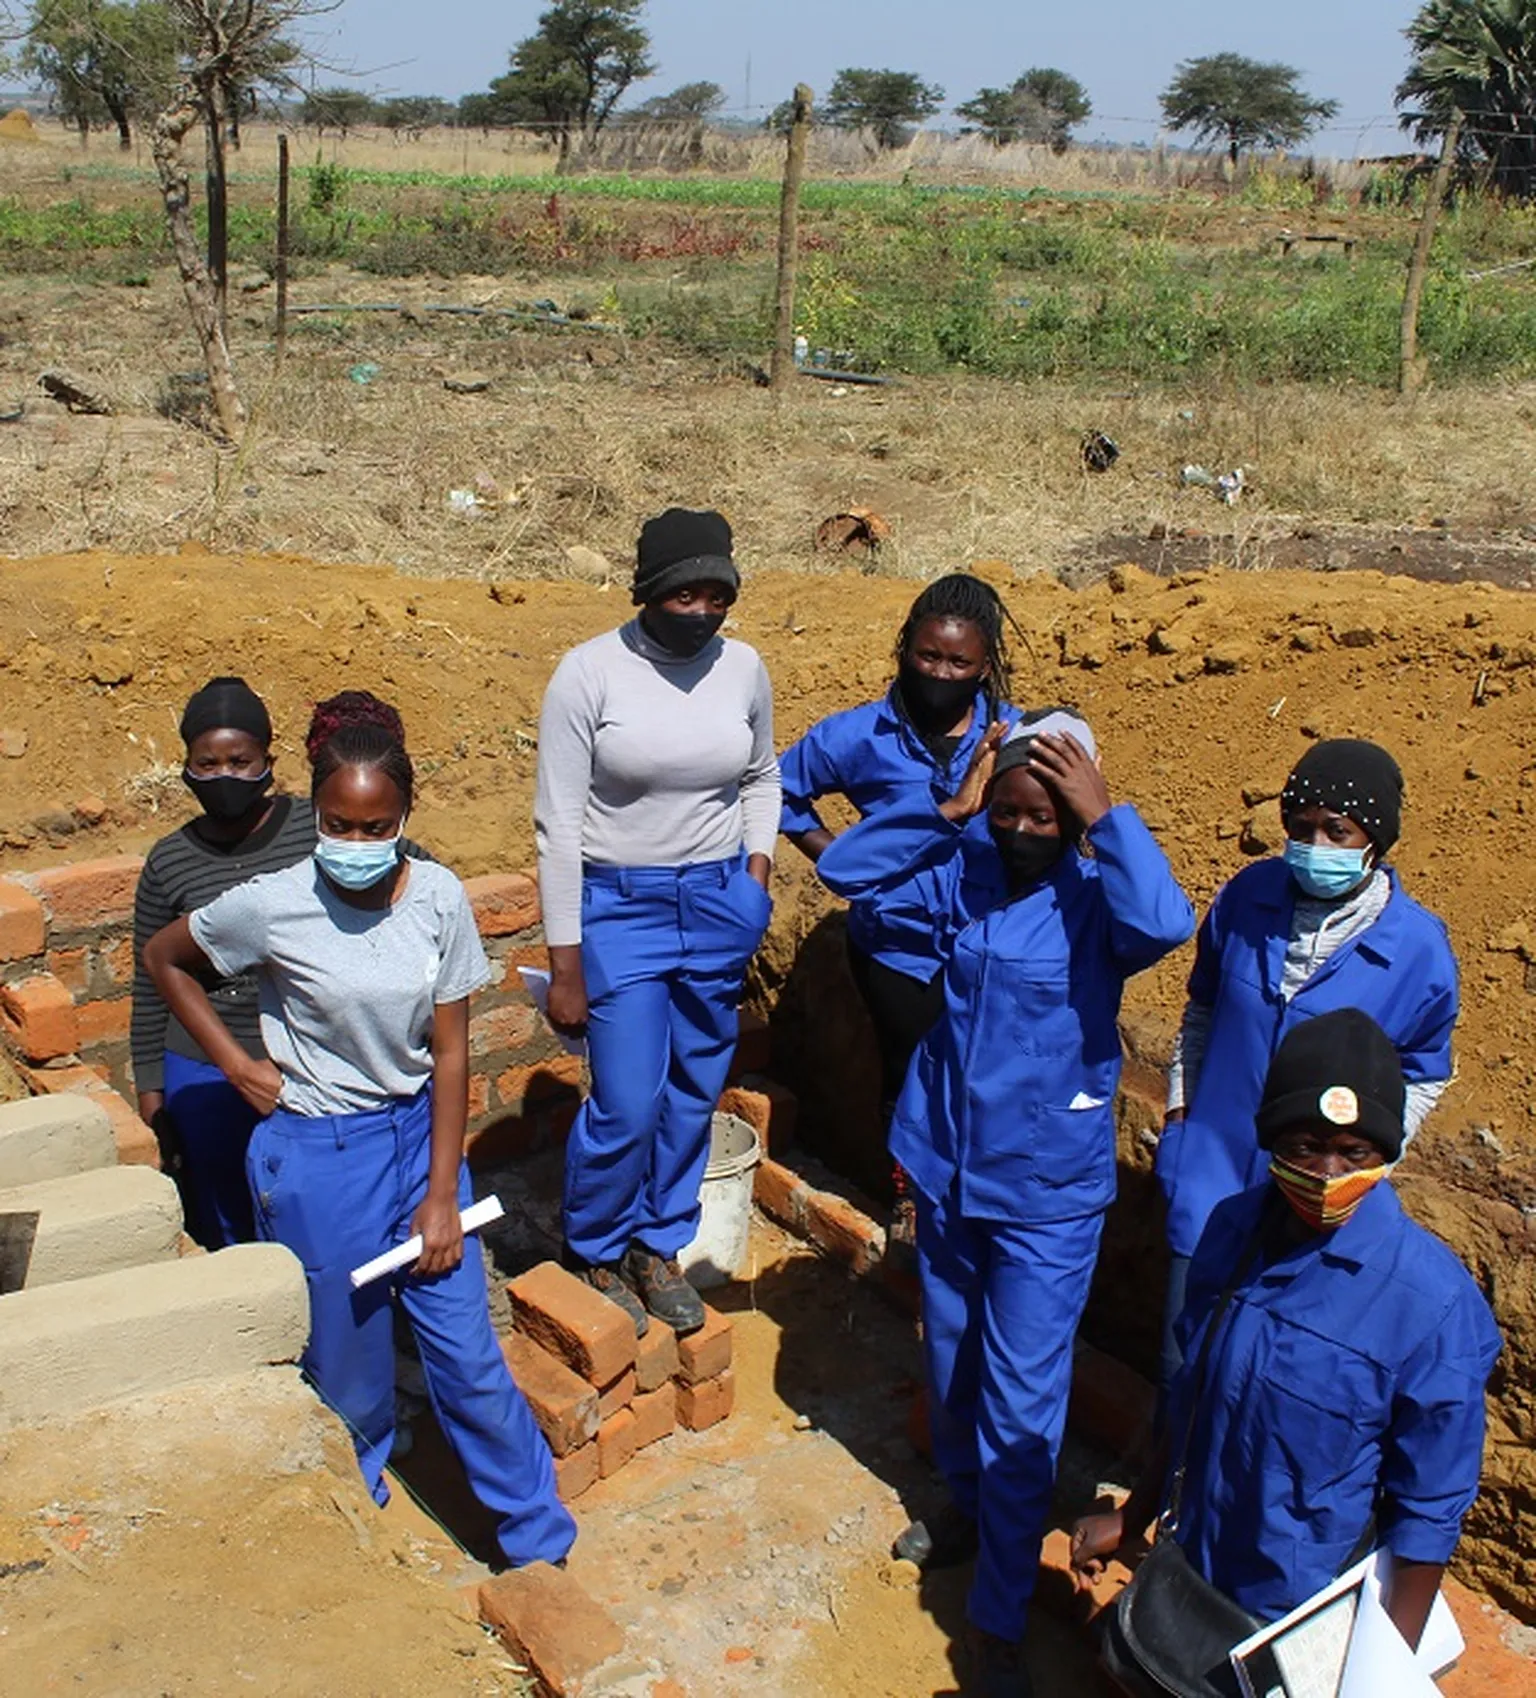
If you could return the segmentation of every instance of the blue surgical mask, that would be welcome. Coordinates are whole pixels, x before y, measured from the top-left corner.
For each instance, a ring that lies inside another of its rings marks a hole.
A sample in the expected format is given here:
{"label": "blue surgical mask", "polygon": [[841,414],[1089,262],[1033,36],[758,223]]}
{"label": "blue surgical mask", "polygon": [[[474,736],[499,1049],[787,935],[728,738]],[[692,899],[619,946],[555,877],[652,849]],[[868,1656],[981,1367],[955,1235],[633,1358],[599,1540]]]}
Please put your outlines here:
{"label": "blue surgical mask", "polygon": [[327,877],[340,887],[350,890],[366,889],[376,884],[394,869],[399,859],[402,838],[400,834],[386,840],[356,840],[331,837],[318,833],[314,858]]}
{"label": "blue surgical mask", "polygon": [[1345,895],[1361,884],[1371,870],[1371,848],[1356,849],[1310,843],[1288,839],[1283,856],[1297,884],[1307,895],[1322,900],[1336,899]]}

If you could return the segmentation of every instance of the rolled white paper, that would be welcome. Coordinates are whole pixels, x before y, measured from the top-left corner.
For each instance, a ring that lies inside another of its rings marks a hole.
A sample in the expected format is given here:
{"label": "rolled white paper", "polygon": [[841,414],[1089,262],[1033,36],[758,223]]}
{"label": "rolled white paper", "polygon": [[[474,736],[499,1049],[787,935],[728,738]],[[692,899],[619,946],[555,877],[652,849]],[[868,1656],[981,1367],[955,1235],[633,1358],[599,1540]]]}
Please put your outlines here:
{"label": "rolled white paper", "polygon": [[[419,1234],[350,1272],[350,1281],[353,1288],[357,1289],[415,1262],[423,1252],[423,1238]],[[501,1217],[505,1211],[499,1198],[492,1194],[460,1211],[460,1221],[463,1231],[467,1234]]]}

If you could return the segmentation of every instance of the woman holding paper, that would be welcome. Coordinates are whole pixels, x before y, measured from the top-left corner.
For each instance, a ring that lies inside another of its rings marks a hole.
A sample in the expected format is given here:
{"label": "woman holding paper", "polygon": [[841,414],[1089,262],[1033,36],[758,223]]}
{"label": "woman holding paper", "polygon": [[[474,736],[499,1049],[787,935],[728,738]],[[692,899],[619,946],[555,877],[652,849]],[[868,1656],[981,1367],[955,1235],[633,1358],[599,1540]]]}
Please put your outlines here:
{"label": "woman holding paper", "polygon": [[1484,1390],[1501,1343],[1481,1291],[1449,1248],[1404,1215],[1387,1176],[1404,1143],[1405,1089],[1402,1061],[1387,1034],[1360,1010],[1346,1008],[1318,1016],[1288,1033],[1268,1070],[1256,1118],[1257,1142],[1270,1156],[1270,1181],[1218,1204],[1196,1250],[1179,1331],[1185,1365],[1175,1383],[1162,1453],[1122,1510],[1084,1517],[1073,1532],[1073,1563],[1087,1573],[1176,1498],[1171,1534],[1196,1573],[1262,1622],[1280,1619],[1377,1544],[1392,1557],[1385,1608],[1410,1646],[1416,1646],[1478,1484],[1484,1433]]}
{"label": "woman holding paper", "polygon": [[[557,1500],[550,1454],[506,1368],[491,1327],[479,1256],[465,1260],[459,1211],[472,1200],[462,1154],[467,1115],[468,997],[490,974],[462,885],[445,867],[402,855],[402,833],[413,795],[413,773],[397,712],[364,692],[348,692],[316,707],[308,739],[318,843],[311,859],[236,887],[158,933],[144,949],[145,964],[178,1020],[259,1115],[246,1160],[259,1236],[286,1244],[304,1265],[311,1300],[311,1334],[302,1365],[322,1395],[349,1425],[367,1485],[381,1504],[394,1424],[393,1300],[398,1300],[412,1322],[433,1407],[478,1496],[499,1518],[499,1542],[510,1564],[562,1560],[574,1539],[574,1522]],[[257,970],[266,1059],[253,1059],[221,1024],[202,986],[204,977]],[[419,1233],[424,1247],[408,1277],[351,1290],[350,1271]]]}

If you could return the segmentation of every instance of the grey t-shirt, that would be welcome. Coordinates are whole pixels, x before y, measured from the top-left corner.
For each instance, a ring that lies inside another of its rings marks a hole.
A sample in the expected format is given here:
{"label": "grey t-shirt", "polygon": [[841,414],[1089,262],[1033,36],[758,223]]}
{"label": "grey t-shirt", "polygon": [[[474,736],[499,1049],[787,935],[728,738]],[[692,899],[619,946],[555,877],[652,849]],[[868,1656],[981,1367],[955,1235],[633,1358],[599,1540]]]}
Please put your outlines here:
{"label": "grey t-shirt", "polygon": [[231,889],[189,916],[191,935],[217,972],[225,976],[258,968],[261,1029],[266,1052],[282,1074],[281,1107],[304,1116],[340,1115],[375,1109],[392,1098],[415,1096],[431,1076],[431,1022],[435,1006],[460,1001],[489,980],[490,968],[461,882],[441,864],[411,861],[405,888],[386,910],[360,909],[342,900],[310,859]]}

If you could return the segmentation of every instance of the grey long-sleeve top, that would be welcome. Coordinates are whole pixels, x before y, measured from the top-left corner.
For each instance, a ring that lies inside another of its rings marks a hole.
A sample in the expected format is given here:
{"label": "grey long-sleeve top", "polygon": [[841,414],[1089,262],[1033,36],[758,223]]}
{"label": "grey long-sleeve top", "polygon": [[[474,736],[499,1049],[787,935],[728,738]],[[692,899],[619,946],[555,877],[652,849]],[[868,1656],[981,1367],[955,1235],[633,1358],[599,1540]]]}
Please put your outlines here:
{"label": "grey long-sleeve top", "polygon": [[566,653],[545,692],[540,721],[535,821],[541,894],[547,942],[559,946],[581,942],[582,862],[614,866],[678,866],[726,858],[740,851],[773,855],[778,829],[782,793],[773,736],[771,687],[762,660],[749,645],[716,636],[692,659],[680,659],[654,642],[635,619]]}

